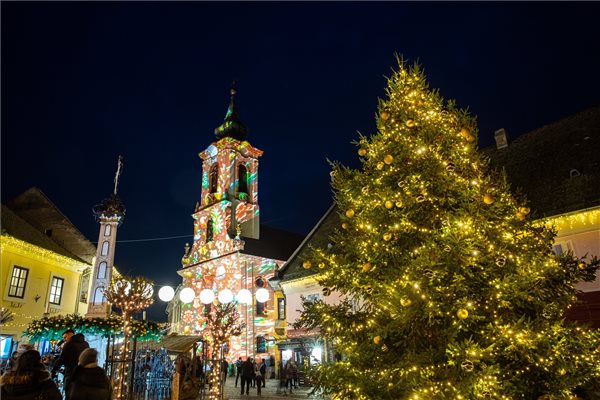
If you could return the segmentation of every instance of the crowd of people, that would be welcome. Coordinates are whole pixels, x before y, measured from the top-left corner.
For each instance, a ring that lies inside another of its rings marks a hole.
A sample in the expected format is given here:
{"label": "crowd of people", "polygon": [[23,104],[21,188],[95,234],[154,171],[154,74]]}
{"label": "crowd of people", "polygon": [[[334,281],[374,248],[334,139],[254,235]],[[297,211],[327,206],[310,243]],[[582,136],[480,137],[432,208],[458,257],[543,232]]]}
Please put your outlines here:
{"label": "crowd of people", "polygon": [[31,347],[24,347],[22,352],[15,352],[11,357],[6,371],[0,379],[0,399],[5,400],[62,400],[63,396],[53,377],[61,370],[63,377],[63,387],[65,395],[64,400],[112,400],[112,391],[110,382],[104,370],[98,366],[98,352],[89,346],[82,334],[75,334],[74,330],[69,329],[63,333],[63,343],[60,355],[56,360],[43,360],[39,352]]}

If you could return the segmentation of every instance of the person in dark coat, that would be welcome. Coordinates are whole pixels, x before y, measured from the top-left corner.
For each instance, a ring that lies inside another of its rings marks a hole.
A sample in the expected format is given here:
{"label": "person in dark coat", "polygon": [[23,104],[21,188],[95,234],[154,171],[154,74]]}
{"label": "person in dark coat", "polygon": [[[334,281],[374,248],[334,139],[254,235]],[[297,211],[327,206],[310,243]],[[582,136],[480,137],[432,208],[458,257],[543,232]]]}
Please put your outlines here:
{"label": "person in dark coat", "polygon": [[254,366],[251,358],[249,357],[242,363],[241,384],[241,395],[245,394],[244,393],[244,386],[245,388],[246,395],[249,395],[249,389],[251,384],[254,379]]}
{"label": "person in dark coat", "polygon": [[41,357],[39,352],[35,350],[28,350],[19,356],[14,370],[5,373],[0,380],[0,398],[3,400],[34,400],[38,399],[51,400],[62,400],[62,397],[56,385],[51,379],[49,372],[45,369],[41,362]]}
{"label": "person in dark coat", "polygon": [[105,372],[97,363],[97,357],[98,353],[94,348],[89,348],[82,351],[79,357],[79,362],[73,374],[71,383],[70,392],[66,395],[67,400],[111,400],[112,396],[111,384]]}
{"label": "person in dark coat", "polygon": [[63,333],[64,344],[60,355],[54,365],[52,372],[56,372],[60,366],[64,365],[64,383],[65,393],[70,393],[70,383],[72,379],[72,376],[78,364],[79,357],[83,350],[89,348],[89,344],[84,340],[84,336],[81,334],[75,334],[72,329],[69,329]]}

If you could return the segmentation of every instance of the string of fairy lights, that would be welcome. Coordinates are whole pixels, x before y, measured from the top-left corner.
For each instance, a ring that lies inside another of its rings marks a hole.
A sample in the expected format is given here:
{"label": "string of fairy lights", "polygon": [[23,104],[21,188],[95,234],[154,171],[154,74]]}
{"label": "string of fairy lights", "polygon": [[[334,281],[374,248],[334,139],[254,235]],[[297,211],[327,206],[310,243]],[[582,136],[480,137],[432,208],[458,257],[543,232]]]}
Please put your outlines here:
{"label": "string of fairy lights", "polygon": [[387,398],[433,399],[510,398],[573,398],[575,387],[600,380],[600,335],[593,331],[563,323],[564,311],[576,301],[574,283],[593,279],[600,262],[596,259],[578,259],[571,255],[556,258],[551,250],[555,232],[545,226],[548,222],[562,230],[584,224],[598,224],[598,209],[533,223],[527,203],[512,196],[504,176],[488,169],[485,157],[476,151],[476,126],[473,118],[450,103],[445,104],[437,92],[429,90],[423,73],[417,68],[408,69],[400,62],[399,70],[388,80],[388,99],[379,101],[378,133],[369,138],[360,136],[357,147],[363,169],[353,170],[335,164],[331,177],[341,221],[330,240],[336,244],[332,249],[316,249],[303,263],[304,268],[319,267],[318,279],[326,296],[335,290],[361,304],[357,309],[348,302],[332,305],[321,302],[306,302],[299,326],[318,328],[347,359],[337,363],[315,367],[312,381],[334,399],[368,399],[383,395]]}

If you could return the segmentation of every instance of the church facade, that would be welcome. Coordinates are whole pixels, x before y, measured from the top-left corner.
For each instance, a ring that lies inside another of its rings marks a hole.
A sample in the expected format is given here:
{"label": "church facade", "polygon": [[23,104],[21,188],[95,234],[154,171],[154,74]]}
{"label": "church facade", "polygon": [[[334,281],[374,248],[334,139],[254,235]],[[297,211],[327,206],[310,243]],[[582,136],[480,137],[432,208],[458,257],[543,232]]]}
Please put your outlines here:
{"label": "church facade", "polygon": [[[233,301],[237,302],[240,320],[244,326],[241,336],[233,338],[227,347],[225,357],[230,361],[242,357],[268,357],[274,353],[273,333],[276,316],[273,293],[267,282],[284,261],[254,254],[247,250],[245,238],[258,239],[260,234],[259,227],[258,176],[259,158],[263,152],[246,141],[247,130],[238,117],[235,105],[236,90],[232,88],[230,102],[224,123],[215,130],[216,140],[198,155],[202,161],[202,186],[200,201],[196,204],[193,215],[194,231],[193,244],[186,246],[179,274],[182,278],[182,283],[168,309],[172,331],[181,334],[202,336],[205,332],[205,307],[200,298],[201,292],[208,290],[214,294],[215,301],[219,301],[218,294],[224,290],[233,294]],[[185,288],[192,288],[195,297],[189,302],[180,300],[178,294]],[[269,296],[258,300],[256,294],[261,289],[267,289]],[[252,298],[241,301],[238,295],[242,289]]]}

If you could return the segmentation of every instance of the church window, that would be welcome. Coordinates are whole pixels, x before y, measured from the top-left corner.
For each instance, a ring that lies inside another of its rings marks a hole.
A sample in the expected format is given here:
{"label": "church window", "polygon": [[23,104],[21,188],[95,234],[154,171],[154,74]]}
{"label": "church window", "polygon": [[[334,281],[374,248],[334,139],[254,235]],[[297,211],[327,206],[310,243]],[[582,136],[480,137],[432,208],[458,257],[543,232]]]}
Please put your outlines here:
{"label": "church window", "polygon": [[239,164],[238,169],[238,192],[241,193],[248,193],[248,188],[247,171],[246,167],[242,164]]}
{"label": "church window", "polygon": [[209,218],[207,223],[206,240],[207,244],[208,242],[212,242],[214,239],[214,234],[213,223],[212,218]]}
{"label": "church window", "polygon": [[109,245],[108,241],[104,241],[102,245],[101,255],[103,256],[107,256],[109,251]]}
{"label": "church window", "polygon": [[100,263],[98,269],[97,279],[105,279],[106,277],[106,273],[107,263],[103,261],[103,262]]}
{"label": "church window", "polygon": [[110,236],[111,234],[111,226],[109,225],[105,225],[104,236]]}
{"label": "church window", "polygon": [[93,300],[93,304],[101,304],[103,303],[105,299],[104,294],[104,288],[102,287],[97,287],[95,290]]}
{"label": "church window", "polygon": [[211,167],[210,178],[210,193],[215,193],[217,192],[218,184],[218,163],[216,163]]}

